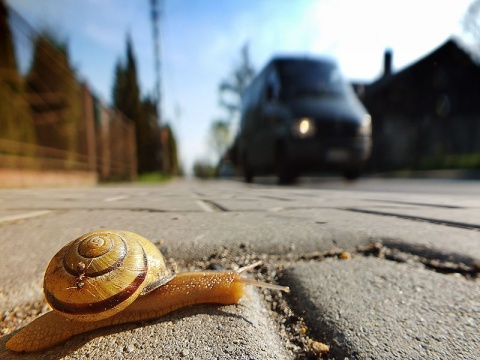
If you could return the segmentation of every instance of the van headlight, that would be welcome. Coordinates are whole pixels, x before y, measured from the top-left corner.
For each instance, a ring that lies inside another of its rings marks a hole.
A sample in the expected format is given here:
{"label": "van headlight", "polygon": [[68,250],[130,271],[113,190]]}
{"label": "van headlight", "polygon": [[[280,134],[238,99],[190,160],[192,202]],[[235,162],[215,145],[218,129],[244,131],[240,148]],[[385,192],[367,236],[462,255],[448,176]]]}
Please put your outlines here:
{"label": "van headlight", "polygon": [[365,114],[362,119],[362,122],[359,128],[359,134],[362,135],[367,136],[371,136],[372,130],[372,124],[371,117],[369,114]]}
{"label": "van headlight", "polygon": [[303,117],[298,119],[294,121],[293,128],[293,132],[295,136],[304,139],[302,138],[307,138],[312,137],[315,133],[315,123],[312,118],[307,117]]}

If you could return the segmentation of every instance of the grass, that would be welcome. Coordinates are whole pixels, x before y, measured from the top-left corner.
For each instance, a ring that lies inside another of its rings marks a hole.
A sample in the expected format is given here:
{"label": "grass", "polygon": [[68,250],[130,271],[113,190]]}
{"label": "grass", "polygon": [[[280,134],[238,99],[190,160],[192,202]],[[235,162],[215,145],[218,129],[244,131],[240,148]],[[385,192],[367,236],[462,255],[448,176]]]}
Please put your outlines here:
{"label": "grass", "polygon": [[161,173],[163,172],[153,172],[149,173],[139,174],[136,181],[140,183],[158,183],[165,182],[171,179],[172,175]]}
{"label": "grass", "polygon": [[474,169],[478,169],[480,166],[480,154],[462,154],[460,155],[448,155],[442,158],[431,159],[433,158],[423,160],[418,168],[420,170],[443,169],[463,169],[467,170]]}

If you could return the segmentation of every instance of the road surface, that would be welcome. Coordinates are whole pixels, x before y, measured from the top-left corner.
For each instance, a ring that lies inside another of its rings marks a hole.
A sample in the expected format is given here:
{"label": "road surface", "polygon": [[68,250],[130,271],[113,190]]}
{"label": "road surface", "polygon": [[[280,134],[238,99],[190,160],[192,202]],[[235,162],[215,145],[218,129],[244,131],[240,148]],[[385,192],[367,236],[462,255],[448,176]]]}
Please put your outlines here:
{"label": "road surface", "polygon": [[[480,268],[480,200],[476,193],[477,183],[426,180],[364,179],[352,184],[326,179],[312,182],[302,179],[298,186],[276,186],[265,181],[247,185],[239,181],[174,181],[161,185],[136,185],[122,184],[92,188],[36,189],[0,190],[0,252],[3,256],[0,266],[1,359],[74,358],[108,359],[112,358],[283,359],[314,358],[328,345],[324,358],[392,359],[405,358],[477,358],[480,353],[480,289],[478,275]],[[151,322],[117,326],[80,335],[41,354],[14,354],[5,348],[5,343],[16,331],[47,310],[42,293],[42,277],[49,260],[64,244],[92,230],[109,228],[129,230],[149,238],[180,271],[210,269],[221,270],[232,269],[262,261],[262,265],[246,276],[291,287],[290,294],[250,287],[238,305],[188,307]]]}

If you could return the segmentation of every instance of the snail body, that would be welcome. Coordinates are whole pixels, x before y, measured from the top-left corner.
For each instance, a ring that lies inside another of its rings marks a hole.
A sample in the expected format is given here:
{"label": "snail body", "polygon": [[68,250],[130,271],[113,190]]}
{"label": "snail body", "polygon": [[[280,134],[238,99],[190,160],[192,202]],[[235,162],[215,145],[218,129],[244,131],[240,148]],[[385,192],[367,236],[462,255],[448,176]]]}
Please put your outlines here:
{"label": "snail body", "polygon": [[[78,334],[112,325],[156,319],[170,312],[186,306],[203,303],[227,304],[236,304],[244,295],[247,284],[288,291],[287,287],[259,282],[241,277],[241,273],[255,267],[258,263],[233,271],[224,271],[190,272],[175,274],[166,267],[164,258],[158,249],[146,239],[129,231],[102,230],[89,233],[68,244],[53,257],[46,271],[44,281],[44,290],[47,302],[52,306],[53,310],[36,319],[21,330],[6,343],[7,348],[14,351],[40,351],[61,343]],[[139,251],[140,255],[129,258],[130,254],[124,253],[125,249]],[[112,250],[116,242],[128,245],[119,250]],[[109,273],[119,269],[120,273]]]}

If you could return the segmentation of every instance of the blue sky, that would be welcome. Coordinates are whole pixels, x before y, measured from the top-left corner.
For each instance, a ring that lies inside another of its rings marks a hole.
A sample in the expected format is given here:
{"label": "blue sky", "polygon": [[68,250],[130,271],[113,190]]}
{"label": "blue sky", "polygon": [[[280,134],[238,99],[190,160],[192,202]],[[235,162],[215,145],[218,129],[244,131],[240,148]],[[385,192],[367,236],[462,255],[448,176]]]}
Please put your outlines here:
{"label": "blue sky", "polygon": [[[393,70],[398,71],[434,49],[452,35],[461,34],[461,20],[472,0],[361,0],[164,0],[164,10],[161,34],[163,111],[165,120],[172,124],[178,139],[182,164],[190,172],[194,159],[214,159],[206,142],[211,121],[224,114],[218,105],[218,83],[228,75],[239,58],[241,47],[248,41],[252,62],[258,71],[273,55],[289,53],[305,55],[325,55],[337,59],[347,79],[371,81],[381,74],[384,49],[393,49]],[[85,80],[96,94],[106,102],[110,102],[114,65],[119,58],[124,56],[126,33],[130,33],[133,40],[142,94],[152,93],[154,88],[154,68],[152,34],[149,10],[149,0],[6,0],[9,4],[37,29],[49,28],[68,41],[71,59],[81,79]]]}

